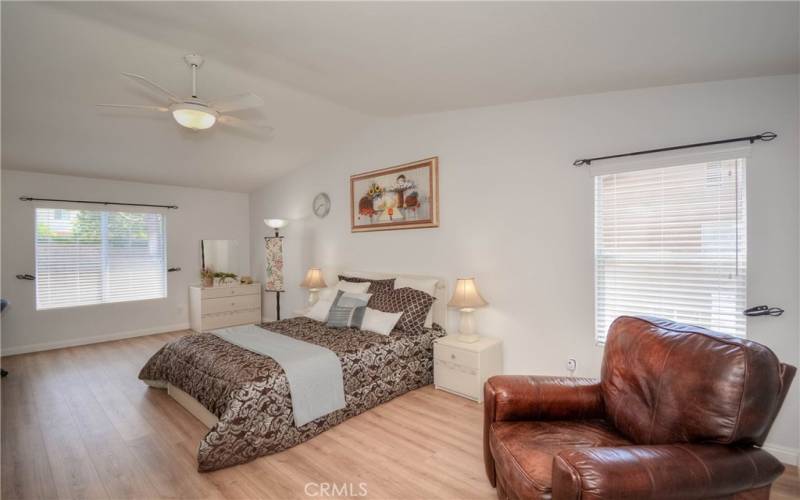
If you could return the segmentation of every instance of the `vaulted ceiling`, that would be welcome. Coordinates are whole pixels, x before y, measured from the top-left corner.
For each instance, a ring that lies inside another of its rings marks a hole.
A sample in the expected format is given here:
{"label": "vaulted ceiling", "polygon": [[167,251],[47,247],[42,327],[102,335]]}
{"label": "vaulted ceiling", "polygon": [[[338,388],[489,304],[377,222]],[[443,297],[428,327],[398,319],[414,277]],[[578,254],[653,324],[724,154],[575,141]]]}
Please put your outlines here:
{"label": "vaulted ceiling", "polygon": [[[798,3],[735,2],[613,3],[393,2],[357,3],[321,2],[202,2],[2,3],[2,156],[4,168],[248,191],[331,150],[375,118],[643,87],[798,72]],[[119,76],[122,71],[146,75],[179,94],[188,94],[190,79],[182,55],[199,52],[208,60],[200,72],[200,96],[213,97],[250,91],[263,96],[265,108],[240,114],[268,121],[276,130],[269,138],[217,128],[193,133],[176,125],[168,116],[95,109],[95,102],[156,104],[158,98]]]}

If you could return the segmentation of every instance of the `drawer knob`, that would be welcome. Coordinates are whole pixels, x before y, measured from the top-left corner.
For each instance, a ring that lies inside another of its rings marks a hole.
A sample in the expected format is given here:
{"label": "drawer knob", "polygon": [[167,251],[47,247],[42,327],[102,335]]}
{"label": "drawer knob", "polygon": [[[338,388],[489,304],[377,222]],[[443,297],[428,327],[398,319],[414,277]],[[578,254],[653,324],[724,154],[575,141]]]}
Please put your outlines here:
{"label": "drawer knob", "polygon": [[451,354],[451,359],[455,359],[456,358],[455,354]]}
{"label": "drawer knob", "polygon": [[235,302],[231,302],[231,306],[234,306],[235,304]]}

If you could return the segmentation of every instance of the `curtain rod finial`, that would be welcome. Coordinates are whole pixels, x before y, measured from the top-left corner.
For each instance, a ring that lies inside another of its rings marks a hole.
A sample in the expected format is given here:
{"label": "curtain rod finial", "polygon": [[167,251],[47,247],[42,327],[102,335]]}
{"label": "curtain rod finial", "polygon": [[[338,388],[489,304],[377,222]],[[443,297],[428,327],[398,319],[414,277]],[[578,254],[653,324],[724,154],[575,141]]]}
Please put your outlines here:
{"label": "curtain rod finial", "polygon": [[770,141],[776,138],[777,136],[778,135],[774,133],[769,131],[763,133],[756,137],[760,140],[765,141]]}

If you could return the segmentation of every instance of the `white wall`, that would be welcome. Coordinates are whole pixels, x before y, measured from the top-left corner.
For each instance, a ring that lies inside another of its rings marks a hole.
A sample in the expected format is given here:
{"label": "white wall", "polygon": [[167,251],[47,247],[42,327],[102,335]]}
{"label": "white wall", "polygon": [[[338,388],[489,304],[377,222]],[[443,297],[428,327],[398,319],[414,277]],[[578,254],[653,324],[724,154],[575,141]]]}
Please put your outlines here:
{"label": "white wall", "polygon": [[[754,145],[748,173],[749,303],[782,306],[787,310],[781,318],[755,318],[748,321],[748,337],[772,347],[783,361],[798,364],[798,215],[798,84],[796,75],[657,88],[548,100],[383,120],[331,154],[251,195],[252,268],[262,273],[264,217],[286,217],[292,221],[284,231],[287,292],[282,300],[285,310],[298,309],[306,295],[297,285],[309,266],[438,275],[452,281],[459,276],[474,276],[490,306],[477,313],[481,333],[504,338],[505,373],[566,374],[565,361],[569,355],[578,358],[578,375],[597,376],[603,351],[593,343],[593,181],[586,170],[570,166],[575,158],[775,131],[780,137],[773,142]],[[440,159],[441,224],[440,228],[351,234],[349,223],[349,175],[437,155]],[[770,442],[785,447],[781,459],[794,462],[798,446],[798,397],[800,380],[796,382],[771,435]],[[329,216],[321,221],[311,214],[311,200],[320,190],[329,193],[333,203]],[[272,297],[266,297],[265,312],[274,312]]]}
{"label": "white wall", "polygon": [[[201,239],[230,239],[240,241],[242,269],[249,267],[248,194],[128,182],[3,170],[2,175],[2,296],[11,302],[2,317],[2,351],[4,355],[151,333],[188,328],[188,284],[199,282]],[[169,267],[181,267],[182,271],[168,274],[168,296],[164,299],[129,302],[40,311],[35,311],[35,282],[16,280],[15,275],[23,273],[35,274],[34,241],[34,203],[18,200],[22,195],[45,198],[80,199],[178,205],[180,209],[167,211],[167,261]]]}

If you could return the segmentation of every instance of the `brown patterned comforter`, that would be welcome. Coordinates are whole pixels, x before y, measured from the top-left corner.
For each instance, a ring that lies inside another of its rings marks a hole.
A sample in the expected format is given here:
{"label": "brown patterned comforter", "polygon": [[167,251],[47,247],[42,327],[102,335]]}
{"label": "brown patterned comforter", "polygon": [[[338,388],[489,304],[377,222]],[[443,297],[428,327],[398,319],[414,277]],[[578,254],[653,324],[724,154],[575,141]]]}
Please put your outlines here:
{"label": "brown patterned comforter", "polygon": [[295,318],[261,324],[265,329],[328,348],[340,358],[343,373],[346,407],[297,428],[294,423],[290,393],[284,370],[272,358],[246,350],[210,334],[192,334],[166,344],[145,364],[139,375],[139,379],[167,382],[188,393],[220,419],[201,441],[198,452],[198,471],[210,471],[242,463],[295,446],[352,417],[404,393],[431,383],[433,370],[432,345],[434,339],[446,335],[437,325],[417,335],[394,332],[388,336],[352,329],[334,329],[307,318]]}

